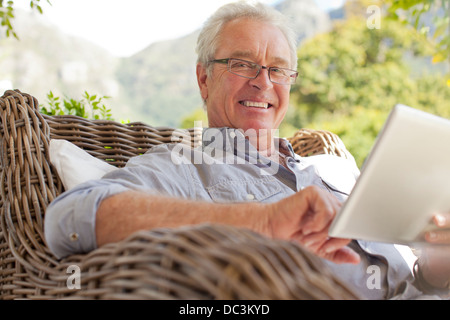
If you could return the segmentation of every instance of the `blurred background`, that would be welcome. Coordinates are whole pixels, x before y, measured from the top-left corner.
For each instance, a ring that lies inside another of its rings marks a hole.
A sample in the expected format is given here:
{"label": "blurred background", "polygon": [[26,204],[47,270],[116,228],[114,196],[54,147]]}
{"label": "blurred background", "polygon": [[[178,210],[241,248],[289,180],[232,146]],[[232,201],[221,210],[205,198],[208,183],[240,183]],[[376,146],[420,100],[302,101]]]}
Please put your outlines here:
{"label": "blurred background", "polygon": [[[195,75],[195,46],[198,33],[204,21],[220,6],[231,1],[221,0],[174,0],[154,1],[132,0],[24,0],[8,1],[0,0],[0,94],[9,89],[17,89],[34,96],[40,101],[42,112],[49,114],[75,114],[88,118],[102,118],[125,122],[141,121],[151,125],[190,128],[200,119],[207,126]],[[291,105],[286,118],[280,129],[280,136],[289,137],[300,128],[325,129],[338,134],[361,167],[391,109],[398,102],[450,119],[450,0],[399,0],[395,1],[353,0],[322,1],[316,0],[262,0],[290,18],[298,33],[299,80],[292,88]]]}

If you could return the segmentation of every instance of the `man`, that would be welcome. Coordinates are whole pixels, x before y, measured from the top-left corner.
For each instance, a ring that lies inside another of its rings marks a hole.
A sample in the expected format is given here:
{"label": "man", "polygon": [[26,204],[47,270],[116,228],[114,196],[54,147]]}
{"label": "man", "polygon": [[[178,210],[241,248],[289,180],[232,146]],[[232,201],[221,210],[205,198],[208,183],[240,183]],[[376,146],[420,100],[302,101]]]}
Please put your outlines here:
{"label": "man", "polygon": [[[91,181],[63,194],[52,202],[47,211],[45,230],[48,244],[57,256],[89,251],[104,244],[121,240],[137,230],[207,223],[219,223],[249,228],[269,237],[297,241],[329,262],[330,266],[369,298],[393,297],[403,282],[412,279],[408,266],[393,246],[352,241],[328,237],[328,227],[357,178],[358,172],[354,162],[328,155],[306,158],[296,157],[287,141],[275,137],[274,129],[278,128],[288,109],[290,86],[297,76],[296,46],[292,32],[286,25],[285,19],[277,11],[262,5],[250,5],[240,2],[222,7],[206,23],[198,39],[197,77],[201,95],[205,103],[210,128],[204,130],[202,148],[193,149],[173,144],[154,147],[144,155],[130,159],[126,168],[113,171],[99,181]],[[429,263],[420,268],[424,277],[438,287],[448,278],[449,270],[438,263]],[[372,289],[367,286],[367,268],[372,265],[378,265],[383,278],[383,288]],[[408,284],[400,297],[408,298],[417,292]],[[449,227],[450,216],[440,215],[441,227]],[[445,231],[444,235],[449,243],[449,232]]]}

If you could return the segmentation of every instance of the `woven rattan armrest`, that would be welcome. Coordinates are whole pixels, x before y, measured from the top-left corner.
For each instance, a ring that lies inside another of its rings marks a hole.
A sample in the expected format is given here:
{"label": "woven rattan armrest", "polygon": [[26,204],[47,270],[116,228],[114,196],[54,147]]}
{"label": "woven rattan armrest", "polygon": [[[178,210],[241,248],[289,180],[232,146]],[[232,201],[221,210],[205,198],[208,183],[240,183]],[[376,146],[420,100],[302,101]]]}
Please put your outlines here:
{"label": "woven rattan armrest", "polygon": [[[140,123],[125,125],[111,121],[94,121],[72,116],[49,117],[40,114],[37,100],[32,96],[15,91],[8,91],[0,98],[1,144],[0,164],[1,168],[0,264],[0,294],[2,299],[231,299],[354,299],[358,297],[350,289],[328,270],[322,260],[305,251],[300,245],[290,242],[270,239],[245,229],[219,225],[201,225],[171,229],[161,229],[138,232],[121,242],[103,246],[87,254],[70,256],[60,260],[51,253],[46,244],[43,229],[46,208],[51,201],[63,191],[62,183],[49,160],[49,142],[51,138],[68,139],[98,158],[107,160],[118,167],[123,166],[130,157],[144,152],[152,145],[171,141],[173,128],[156,128]],[[198,136],[195,130],[189,130],[187,142],[194,144]]]}

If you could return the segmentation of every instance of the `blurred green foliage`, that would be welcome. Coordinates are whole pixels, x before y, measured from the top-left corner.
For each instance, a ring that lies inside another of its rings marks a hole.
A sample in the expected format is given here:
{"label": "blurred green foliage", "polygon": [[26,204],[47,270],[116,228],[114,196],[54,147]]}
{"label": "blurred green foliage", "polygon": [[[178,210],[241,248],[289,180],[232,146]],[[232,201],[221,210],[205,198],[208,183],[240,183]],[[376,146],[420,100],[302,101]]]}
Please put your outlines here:
{"label": "blurred green foliage", "polygon": [[[435,44],[435,48],[433,54],[433,61],[438,62],[446,60],[450,61],[450,0],[384,0],[383,2],[387,7],[388,14],[387,17],[403,23],[412,25],[423,35],[431,37]],[[430,27],[430,23],[425,23],[424,15],[427,13],[432,13],[432,28]]]}
{"label": "blurred green foliage", "polygon": [[195,110],[191,113],[191,114],[183,118],[182,122],[180,127],[184,129],[188,129],[192,128],[198,124],[197,122],[201,121],[202,127],[206,127],[208,126],[208,122],[207,115],[204,109],[205,108],[199,108]]}
{"label": "blurred green foliage", "polygon": [[280,130],[284,136],[290,136],[300,127],[329,130],[339,135],[349,150],[354,155],[358,165],[362,165],[370,150],[379,131],[393,106],[399,102],[450,119],[450,89],[446,84],[444,76],[437,73],[413,73],[414,64],[423,63],[422,57],[430,56],[434,47],[414,29],[394,20],[383,20],[381,29],[368,29],[363,18],[353,17],[347,20],[337,23],[331,32],[317,36],[302,44],[298,53],[300,74],[298,83],[292,88],[291,99],[291,107]]}
{"label": "blurred green foliage", "polygon": [[[14,27],[12,23],[15,17],[14,12],[14,1],[10,0],[8,1],[0,0],[0,25],[4,30],[6,37],[13,37],[19,40],[19,38],[15,31]],[[40,0],[30,0],[30,8],[36,10],[41,14],[43,13],[43,9],[42,9]],[[51,1],[47,0],[47,3],[51,5]]]}

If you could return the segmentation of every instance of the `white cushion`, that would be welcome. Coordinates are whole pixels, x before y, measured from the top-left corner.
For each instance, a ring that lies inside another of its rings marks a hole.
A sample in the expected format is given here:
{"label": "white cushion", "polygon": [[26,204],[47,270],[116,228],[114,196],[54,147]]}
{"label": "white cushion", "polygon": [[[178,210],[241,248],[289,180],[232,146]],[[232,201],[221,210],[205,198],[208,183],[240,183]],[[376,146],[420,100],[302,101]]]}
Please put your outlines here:
{"label": "white cushion", "polygon": [[116,167],[109,164],[102,160],[95,158],[82,149],[67,140],[55,139],[51,139],[49,147],[50,155],[50,161],[55,167],[64,186],[65,190],[69,190],[81,183],[94,179],[100,179],[103,175],[112,170],[116,169]]}

